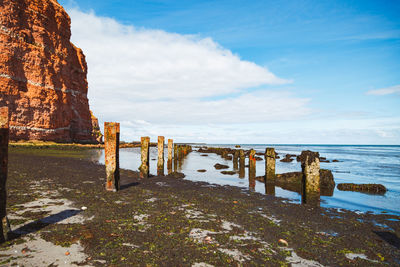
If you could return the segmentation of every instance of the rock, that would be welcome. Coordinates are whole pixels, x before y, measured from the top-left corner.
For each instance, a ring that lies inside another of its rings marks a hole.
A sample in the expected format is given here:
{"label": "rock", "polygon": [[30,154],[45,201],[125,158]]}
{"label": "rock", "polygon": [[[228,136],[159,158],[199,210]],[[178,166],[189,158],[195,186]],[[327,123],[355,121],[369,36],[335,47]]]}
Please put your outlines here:
{"label": "rock", "polygon": [[228,175],[233,175],[237,173],[234,171],[221,171],[221,174]]}
{"label": "rock", "polygon": [[286,157],[280,160],[282,162],[291,162],[293,161],[292,157],[296,157],[296,155],[292,154],[287,154],[284,156]]}
{"label": "rock", "polygon": [[280,160],[282,162],[291,162],[294,160],[292,158],[286,157]]}
{"label": "rock", "polygon": [[2,0],[0,6],[1,25],[0,30],[0,106],[8,106],[10,113],[10,140],[39,140],[65,142],[95,143],[98,136],[92,132],[93,124],[87,96],[88,89],[86,60],[82,50],[74,46],[70,41],[71,32],[70,27],[70,18],[61,5],[57,1],[39,0],[34,1],[22,0]]}
{"label": "rock", "polygon": [[335,159],[333,160],[331,161],[333,162],[338,162],[340,161]]}
{"label": "rock", "polygon": [[209,156],[206,154],[201,154],[201,156],[205,157]]}
{"label": "rock", "polygon": [[374,194],[385,194],[387,190],[385,186],[381,184],[363,184],[345,183],[341,183],[337,185],[337,188],[342,191],[352,191],[369,193]]}
{"label": "rock", "polygon": [[98,119],[93,115],[92,111],[90,111],[92,124],[92,134],[94,138],[95,138],[98,143],[103,143],[103,134],[102,134],[99,126]]}
{"label": "rock", "polygon": [[235,148],[241,148],[241,146],[239,145],[235,145]]}
{"label": "rock", "polygon": [[320,162],[330,163],[331,162],[324,157],[319,157]]}
{"label": "rock", "polygon": [[214,165],[215,169],[219,170],[220,169],[228,169],[229,167],[229,166],[217,163],[217,164]]}
{"label": "rock", "polygon": [[335,183],[333,175],[331,171],[326,169],[320,169],[319,174],[320,172],[320,184],[321,188],[330,188],[334,189],[335,185]]}
{"label": "rock", "polygon": [[[301,193],[301,189],[302,187],[301,183],[302,179],[302,172],[287,172],[289,173],[276,174],[275,179],[275,185],[280,187],[284,189],[296,192]],[[320,169],[320,177],[321,195],[326,196],[332,196],[335,185],[334,178],[331,171],[324,169]],[[257,176],[255,180],[262,182],[266,181],[264,176]]]}
{"label": "rock", "polygon": [[202,173],[207,171],[204,169],[200,169],[196,171],[198,172],[202,172]]}

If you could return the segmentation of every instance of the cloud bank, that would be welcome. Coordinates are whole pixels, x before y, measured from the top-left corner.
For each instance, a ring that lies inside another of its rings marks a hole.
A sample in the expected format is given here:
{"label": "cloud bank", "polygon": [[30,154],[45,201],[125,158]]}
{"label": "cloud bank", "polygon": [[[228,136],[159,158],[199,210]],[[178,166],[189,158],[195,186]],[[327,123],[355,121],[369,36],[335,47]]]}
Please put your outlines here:
{"label": "cloud bank", "polygon": [[[92,109],[99,118],[101,123],[105,121],[121,121],[121,137],[127,141],[138,139],[141,134],[153,136],[173,134],[180,137],[182,141],[203,141],[212,140],[213,132],[229,132],[233,135],[241,136],[240,130],[232,125],[245,124],[263,124],[274,121],[291,120],[304,116],[310,112],[307,103],[311,100],[304,98],[299,98],[286,91],[279,90],[279,85],[292,82],[278,77],[265,67],[242,59],[209,38],[203,38],[193,35],[185,35],[150,29],[138,29],[131,25],[124,25],[110,18],[100,17],[92,12],[87,13],[72,8],[69,12],[72,22],[72,42],[84,50],[88,64],[89,98]],[[214,125],[225,128],[218,131]],[[174,130],[179,128],[179,133]]]}
{"label": "cloud bank", "polygon": [[395,86],[384,88],[373,90],[368,91],[367,94],[370,95],[383,95],[396,94],[400,94],[400,85],[395,85]]}

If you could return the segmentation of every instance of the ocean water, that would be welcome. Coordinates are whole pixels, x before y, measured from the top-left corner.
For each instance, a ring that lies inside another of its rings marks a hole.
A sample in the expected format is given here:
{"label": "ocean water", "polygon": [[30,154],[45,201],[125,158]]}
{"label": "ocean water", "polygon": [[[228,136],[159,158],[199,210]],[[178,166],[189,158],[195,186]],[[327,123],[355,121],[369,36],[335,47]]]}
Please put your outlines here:
{"label": "ocean water", "polygon": [[[371,146],[349,145],[265,145],[254,144],[250,145],[241,145],[241,148],[246,150],[252,148],[259,152],[264,152],[266,147],[274,147],[281,158],[287,154],[294,154],[298,155],[304,150],[309,150],[319,152],[321,156],[331,161],[335,159],[340,162],[321,163],[321,168],[328,169],[332,171],[336,183],[376,183],[383,184],[388,190],[385,195],[376,195],[346,191],[341,191],[335,188],[332,196],[321,196],[321,206],[326,207],[341,208],[365,212],[370,211],[376,213],[386,212],[391,214],[400,215],[400,146]],[[217,163],[224,164],[230,166],[229,171],[233,169],[232,161],[225,160],[218,155],[210,153],[205,157],[195,151],[197,149],[194,145],[194,151],[187,156],[179,170],[186,175],[185,179],[196,181],[204,181],[212,184],[231,185],[245,188],[249,187],[247,168],[245,178],[240,179],[237,175],[223,175],[212,166]],[[137,170],[140,165],[140,148],[128,148],[120,150],[120,167],[126,169]],[[295,160],[289,163],[280,162],[277,158],[276,165],[276,173],[282,173],[296,171],[301,171],[300,163]],[[301,203],[301,195],[275,186],[275,196],[287,198],[293,203]],[[153,146],[150,150],[150,174],[156,174],[157,154],[157,149]],[[257,161],[256,176],[265,175],[265,161]],[[265,185],[257,181],[255,191],[265,193]],[[104,151],[97,153],[97,160],[104,165]],[[206,146],[234,148],[234,145],[206,145]],[[200,169],[207,169],[205,173],[196,172]]]}

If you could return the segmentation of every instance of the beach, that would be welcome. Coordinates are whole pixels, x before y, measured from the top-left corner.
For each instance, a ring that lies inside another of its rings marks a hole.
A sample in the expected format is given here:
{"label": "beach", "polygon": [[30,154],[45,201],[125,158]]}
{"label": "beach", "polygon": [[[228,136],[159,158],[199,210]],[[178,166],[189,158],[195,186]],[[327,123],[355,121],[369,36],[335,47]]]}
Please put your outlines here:
{"label": "beach", "polygon": [[209,266],[256,265],[283,266],[287,265],[314,266],[328,265],[363,266],[400,265],[400,231],[399,216],[392,214],[379,214],[354,212],[343,209],[335,209],[316,206],[295,204],[287,199],[264,194],[239,187],[198,182],[166,176],[162,177],[153,176],[147,179],[139,179],[139,172],[121,169],[121,190],[117,192],[104,191],[105,177],[105,167],[94,160],[101,151],[65,148],[31,148],[19,147],[10,149],[7,210],[13,232],[10,240],[0,246],[0,265],[23,264],[27,265],[90,266],[127,266],[131,265],[148,266]]}

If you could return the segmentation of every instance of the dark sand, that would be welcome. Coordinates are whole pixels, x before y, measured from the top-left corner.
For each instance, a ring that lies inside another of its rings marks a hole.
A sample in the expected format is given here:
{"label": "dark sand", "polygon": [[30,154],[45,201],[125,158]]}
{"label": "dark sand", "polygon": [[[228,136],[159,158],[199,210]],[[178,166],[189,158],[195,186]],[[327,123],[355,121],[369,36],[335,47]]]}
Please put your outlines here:
{"label": "dark sand", "polygon": [[[284,199],[252,192],[235,187],[215,185],[165,177],[156,177],[140,180],[137,172],[121,170],[121,191],[114,193],[104,191],[105,172],[104,167],[90,161],[90,151],[74,149],[63,150],[23,148],[10,148],[8,187],[8,211],[14,231],[13,239],[0,246],[0,264],[25,263],[43,263],[63,266],[64,258],[73,259],[76,244],[81,244],[83,251],[66,265],[74,264],[98,266],[127,266],[131,265],[168,266],[231,266],[241,265],[283,266],[295,263],[310,266],[328,265],[333,266],[369,266],[382,265],[389,266],[400,265],[400,224],[398,216],[390,215],[357,214],[353,212],[287,203]],[[57,254],[51,259],[52,251],[46,251],[47,259],[37,259],[39,251],[31,251],[31,243],[38,239],[53,243],[68,253],[56,262]],[[36,206],[26,209],[21,204],[39,200],[45,198],[50,199],[45,206]],[[73,208],[63,209],[67,200],[72,201]],[[53,212],[47,207],[60,208]],[[82,205],[88,209],[81,210]]]}

